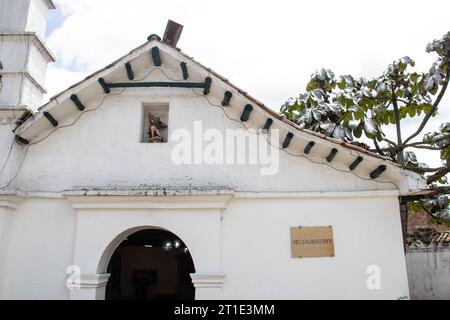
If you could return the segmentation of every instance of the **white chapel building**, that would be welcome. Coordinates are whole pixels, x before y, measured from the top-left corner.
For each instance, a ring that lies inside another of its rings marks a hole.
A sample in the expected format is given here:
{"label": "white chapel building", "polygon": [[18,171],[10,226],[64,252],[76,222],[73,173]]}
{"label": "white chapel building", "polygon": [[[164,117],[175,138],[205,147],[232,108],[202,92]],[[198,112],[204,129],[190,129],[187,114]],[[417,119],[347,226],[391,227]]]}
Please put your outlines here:
{"label": "white chapel building", "polygon": [[215,72],[196,61],[175,46],[180,28],[173,22],[163,38],[153,35],[142,45],[42,104],[47,65],[56,60],[43,41],[48,11],[56,8],[51,0],[0,0],[0,299],[397,299],[409,297],[409,293],[398,198],[415,194],[427,186],[421,177],[359,147],[303,130]]}

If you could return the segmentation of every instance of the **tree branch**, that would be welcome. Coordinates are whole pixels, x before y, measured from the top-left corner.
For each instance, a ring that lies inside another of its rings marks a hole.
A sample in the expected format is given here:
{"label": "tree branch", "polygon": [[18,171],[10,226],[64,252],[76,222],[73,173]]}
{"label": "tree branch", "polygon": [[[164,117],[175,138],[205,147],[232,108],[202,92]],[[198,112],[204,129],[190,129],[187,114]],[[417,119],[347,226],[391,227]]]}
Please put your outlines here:
{"label": "tree branch", "polygon": [[445,93],[448,86],[449,80],[449,74],[447,74],[445,78],[444,83],[438,96],[433,104],[431,109],[429,113],[427,113],[419,127],[415,132],[404,141],[404,144],[406,144],[414,138],[421,133],[424,128],[429,120],[435,112],[437,110],[438,106],[442,99]]}
{"label": "tree branch", "polygon": [[[396,129],[397,141],[397,146],[401,146],[402,144],[401,130],[400,119],[399,109],[397,100],[397,96],[395,94],[395,87],[392,87],[392,100],[394,112]],[[398,148],[397,147],[396,153],[397,151],[397,158],[396,156],[397,162],[397,163],[403,166],[404,164],[404,159],[403,150]]]}
{"label": "tree branch", "polygon": [[380,147],[375,137],[373,140],[373,142],[375,146],[376,150],[379,154],[384,156],[385,154],[381,148]]}
{"label": "tree branch", "polygon": [[398,145],[394,142],[386,138],[383,138],[384,142],[385,141],[393,147],[396,148],[397,146]]}
{"label": "tree branch", "polygon": [[450,193],[450,186],[438,186],[434,187],[435,190],[439,193]]}
{"label": "tree branch", "polygon": [[412,100],[409,101],[404,99],[398,98],[397,99],[397,100],[405,104],[406,105],[408,105],[412,103]]}
{"label": "tree branch", "polygon": [[404,148],[409,147],[413,147],[417,145],[430,145],[435,144],[442,141],[446,140],[450,140],[450,135],[447,133],[445,133],[441,138],[433,140],[434,141],[427,142],[421,141],[408,144],[407,144],[403,146]]}
{"label": "tree branch", "polygon": [[442,148],[430,146],[428,145],[407,145],[403,147],[404,149],[409,148],[425,149],[438,151],[442,150]]}
{"label": "tree branch", "polygon": [[437,181],[438,180],[443,177],[448,173],[450,172],[450,169],[447,167],[444,168],[438,171],[434,174],[432,175],[427,177],[427,183],[430,184]]}
{"label": "tree branch", "polygon": [[440,167],[436,168],[432,168],[416,167],[404,166],[404,168],[405,168],[412,171],[420,173],[434,172],[447,169],[447,167],[445,166]]}
{"label": "tree branch", "polygon": [[419,204],[420,202],[422,208],[427,214],[433,218],[436,218],[433,214],[426,209],[422,202],[423,201],[419,201]]}

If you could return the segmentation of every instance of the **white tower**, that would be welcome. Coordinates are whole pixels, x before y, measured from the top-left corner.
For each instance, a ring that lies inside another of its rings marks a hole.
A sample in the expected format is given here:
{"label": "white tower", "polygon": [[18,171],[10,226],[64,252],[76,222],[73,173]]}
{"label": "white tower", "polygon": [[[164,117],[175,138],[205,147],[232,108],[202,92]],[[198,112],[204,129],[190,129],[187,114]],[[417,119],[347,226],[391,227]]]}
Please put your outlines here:
{"label": "white tower", "polygon": [[0,106],[0,110],[23,109],[35,110],[41,105],[43,96],[46,92],[44,86],[48,62],[54,62],[54,58],[43,42],[47,21],[48,11],[56,8],[51,0],[0,0]]}
{"label": "white tower", "polygon": [[15,137],[13,130],[21,116],[26,114],[24,110],[35,110],[41,105],[43,96],[46,92],[44,86],[48,62],[54,62],[54,58],[45,45],[42,40],[45,34],[48,12],[55,7],[51,0],[0,0],[0,188],[4,187],[14,172],[17,163],[13,155],[21,150],[13,147]]}

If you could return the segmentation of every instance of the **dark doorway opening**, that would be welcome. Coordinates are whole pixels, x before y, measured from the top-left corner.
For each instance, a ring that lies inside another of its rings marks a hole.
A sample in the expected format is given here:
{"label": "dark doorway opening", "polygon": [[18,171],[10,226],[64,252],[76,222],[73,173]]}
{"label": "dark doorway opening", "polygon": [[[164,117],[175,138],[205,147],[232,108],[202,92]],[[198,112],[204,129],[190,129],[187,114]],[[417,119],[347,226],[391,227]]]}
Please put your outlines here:
{"label": "dark doorway opening", "polygon": [[173,233],[158,229],[147,229],[135,233],[127,237],[116,249],[110,260],[107,271],[111,275],[106,288],[106,300],[195,300],[195,290],[190,275],[195,272],[192,258],[185,244]]}

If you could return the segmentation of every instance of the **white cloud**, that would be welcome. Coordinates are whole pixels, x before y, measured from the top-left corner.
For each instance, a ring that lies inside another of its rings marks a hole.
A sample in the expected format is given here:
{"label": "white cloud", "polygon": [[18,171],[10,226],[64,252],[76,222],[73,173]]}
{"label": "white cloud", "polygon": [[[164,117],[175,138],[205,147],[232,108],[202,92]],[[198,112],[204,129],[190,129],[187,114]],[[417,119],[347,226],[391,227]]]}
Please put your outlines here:
{"label": "white cloud", "polygon": [[59,67],[54,65],[50,65],[47,74],[47,87],[48,93],[46,96],[47,101],[54,95],[66,89],[73,84],[79,81],[87,76],[87,72],[74,71],[64,68]]}
{"label": "white cloud", "polygon": [[[425,53],[425,44],[450,30],[450,3],[439,0],[428,0],[425,5],[422,0],[404,1],[381,0],[374,2],[324,0],[320,1],[246,1],[230,0],[226,1],[138,0],[55,0],[56,4],[68,15],[62,26],[51,34],[46,41],[58,59],[57,67],[50,68],[47,84],[52,95],[65,86],[106,65],[145,41],[149,34],[156,33],[162,36],[167,19],[172,19],[184,25],[185,29],[178,45],[185,52],[222,74],[266,104],[276,110],[288,98],[304,90],[311,73],[318,68],[325,67],[333,69],[336,74],[351,74],[369,77],[379,75],[390,62],[407,54],[416,60],[418,70],[426,71],[435,57]],[[438,119],[434,119],[430,129],[450,118],[449,108],[442,110]],[[423,152],[422,158],[432,159]],[[449,104],[448,96],[445,102]]]}

